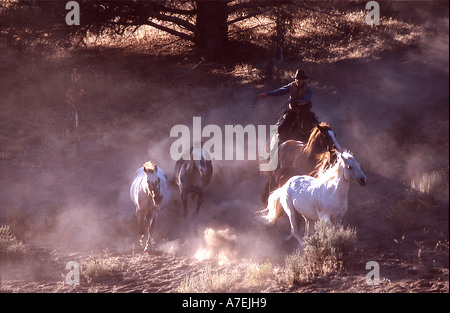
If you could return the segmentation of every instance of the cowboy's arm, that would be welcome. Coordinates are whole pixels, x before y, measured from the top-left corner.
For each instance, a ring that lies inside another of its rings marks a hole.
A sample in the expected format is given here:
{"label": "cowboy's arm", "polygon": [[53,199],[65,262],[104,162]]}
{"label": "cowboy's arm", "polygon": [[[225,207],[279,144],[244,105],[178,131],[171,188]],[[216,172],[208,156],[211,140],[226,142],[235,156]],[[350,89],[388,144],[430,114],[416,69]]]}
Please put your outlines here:
{"label": "cowboy's arm", "polygon": [[265,98],[268,96],[278,96],[286,94],[290,92],[290,90],[292,83],[290,83],[282,87],[272,91],[265,92],[261,94],[260,93],[260,97]]}
{"label": "cowboy's arm", "polygon": [[290,83],[282,87],[272,91],[267,92],[267,95],[270,96],[278,96],[283,95],[289,93],[292,85],[292,83]]}

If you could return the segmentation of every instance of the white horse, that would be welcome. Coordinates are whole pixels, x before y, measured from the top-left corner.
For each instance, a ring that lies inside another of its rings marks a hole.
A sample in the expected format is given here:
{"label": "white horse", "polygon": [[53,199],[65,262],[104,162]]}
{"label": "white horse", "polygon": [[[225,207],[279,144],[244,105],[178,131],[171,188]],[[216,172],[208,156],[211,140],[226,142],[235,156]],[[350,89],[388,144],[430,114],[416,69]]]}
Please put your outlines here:
{"label": "white horse", "polygon": [[281,209],[277,202],[279,202],[289,218],[291,227],[291,233],[299,242],[300,246],[304,246],[304,242],[300,234],[298,228],[298,216],[297,212],[302,215],[306,223],[305,231],[305,235],[309,235],[310,221],[316,221],[323,218],[330,224],[340,224],[343,217],[347,211],[348,207],[348,198],[349,182],[353,181],[364,187],[367,183],[367,178],[361,170],[359,164],[350,152],[342,152],[344,153],[337,152],[337,161],[335,165],[322,174],[317,178],[305,175],[292,177],[281,187],[275,190],[270,196],[268,200],[268,205],[265,211],[267,213],[264,217],[268,223],[273,224],[277,219],[281,213]]}
{"label": "white horse", "polygon": [[163,170],[151,161],[149,161],[136,171],[130,190],[130,197],[136,208],[136,213],[139,223],[140,242],[143,247],[143,241],[146,231],[148,236],[145,246],[144,252],[148,251],[153,240],[152,236],[155,226],[155,222],[160,211],[168,205],[171,195],[166,175]]}

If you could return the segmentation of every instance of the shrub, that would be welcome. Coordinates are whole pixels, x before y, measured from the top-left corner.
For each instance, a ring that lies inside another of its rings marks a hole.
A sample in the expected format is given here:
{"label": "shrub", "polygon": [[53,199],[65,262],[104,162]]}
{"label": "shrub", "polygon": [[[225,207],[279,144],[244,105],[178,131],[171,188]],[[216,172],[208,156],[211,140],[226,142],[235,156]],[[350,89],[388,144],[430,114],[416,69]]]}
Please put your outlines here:
{"label": "shrub", "polygon": [[85,262],[82,266],[82,276],[86,279],[88,283],[94,282],[98,282],[105,279],[110,277],[112,274],[112,267],[108,264],[106,260],[99,258],[100,259],[95,259],[91,257],[89,261]]}
{"label": "shrub", "polygon": [[6,256],[19,255],[24,255],[27,251],[26,247],[19,241],[17,239],[12,233],[10,229],[9,225],[0,225],[0,256],[2,255]]}
{"label": "shrub", "polygon": [[329,227],[328,223],[324,220],[319,220],[315,226],[315,233],[310,237],[305,239],[305,245],[303,250],[298,250],[286,257],[284,273],[286,282],[292,285],[296,283],[307,282],[311,281],[317,277],[330,275],[339,271],[343,268],[344,264],[349,260],[353,253],[356,240],[356,230],[352,229],[346,229],[342,226],[337,227],[335,226]]}

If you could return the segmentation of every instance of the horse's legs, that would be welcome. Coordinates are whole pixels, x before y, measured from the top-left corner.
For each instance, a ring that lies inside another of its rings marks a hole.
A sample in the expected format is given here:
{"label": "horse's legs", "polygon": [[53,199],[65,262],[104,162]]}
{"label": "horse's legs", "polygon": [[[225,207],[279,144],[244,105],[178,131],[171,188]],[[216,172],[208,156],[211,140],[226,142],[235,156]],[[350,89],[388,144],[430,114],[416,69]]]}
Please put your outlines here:
{"label": "horse's legs", "polygon": [[153,232],[154,232],[156,216],[153,216],[149,218],[149,219],[147,231],[148,236],[145,248],[144,247],[144,252],[148,252],[149,248],[150,250],[150,245],[152,244],[153,240]]}
{"label": "horse's legs", "polygon": [[299,243],[300,247],[304,245],[304,242],[298,230],[298,217],[296,214],[292,214],[290,218],[291,226],[291,231],[292,235],[296,238]]}
{"label": "horse's legs", "polygon": [[198,215],[200,206],[201,206],[203,199],[203,193],[200,187],[198,187],[196,191],[197,195],[197,205],[195,213],[195,215]]}
{"label": "horse's legs", "polygon": [[143,212],[143,210],[139,210],[137,211],[138,225],[138,229],[140,238],[139,241],[141,246],[143,247],[143,241],[145,234],[145,224],[144,226],[145,220],[145,215]]}
{"label": "horse's legs", "polygon": [[188,193],[185,191],[181,191],[180,194],[182,202],[183,210],[183,217],[186,218],[187,216],[187,209]]}
{"label": "horse's legs", "polygon": [[[291,234],[296,238],[299,243],[300,247],[304,245],[304,242],[298,230],[299,226],[299,215],[295,209],[292,203],[292,202],[287,199],[286,200],[285,204],[289,207],[285,211],[288,215],[291,227]],[[284,208],[284,203],[283,206]]]}
{"label": "horse's legs", "polygon": [[[302,221],[300,213],[296,212],[298,211],[293,211],[293,214],[297,216],[295,217],[297,230],[300,234],[301,221]],[[293,236],[291,232],[285,239],[285,241],[290,241]],[[308,228],[307,220],[303,217],[305,221],[305,225],[304,232],[305,234],[306,228],[307,226]],[[279,205],[281,205],[280,203]]]}
{"label": "horse's legs", "polygon": [[315,227],[315,222],[316,224],[315,220],[308,220],[308,234],[307,232],[306,236],[311,236],[313,234]]}
{"label": "horse's legs", "polygon": [[341,225],[342,223],[342,217],[335,217],[331,219],[333,225],[337,227]]}
{"label": "horse's legs", "polygon": [[307,237],[309,236],[310,226],[310,220],[303,216],[305,222],[304,237],[306,236]]}

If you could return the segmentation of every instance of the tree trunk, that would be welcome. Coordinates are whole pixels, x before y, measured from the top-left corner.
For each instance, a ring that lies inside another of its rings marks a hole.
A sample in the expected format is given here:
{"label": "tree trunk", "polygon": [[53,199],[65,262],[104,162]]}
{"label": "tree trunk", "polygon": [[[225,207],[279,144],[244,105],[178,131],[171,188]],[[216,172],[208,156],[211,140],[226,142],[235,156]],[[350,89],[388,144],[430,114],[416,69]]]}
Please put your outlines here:
{"label": "tree trunk", "polygon": [[198,32],[196,40],[196,46],[200,54],[210,60],[215,60],[223,58],[225,52],[228,32],[227,17],[228,17],[227,6],[228,1],[211,1],[197,0],[197,19],[196,24]]}

